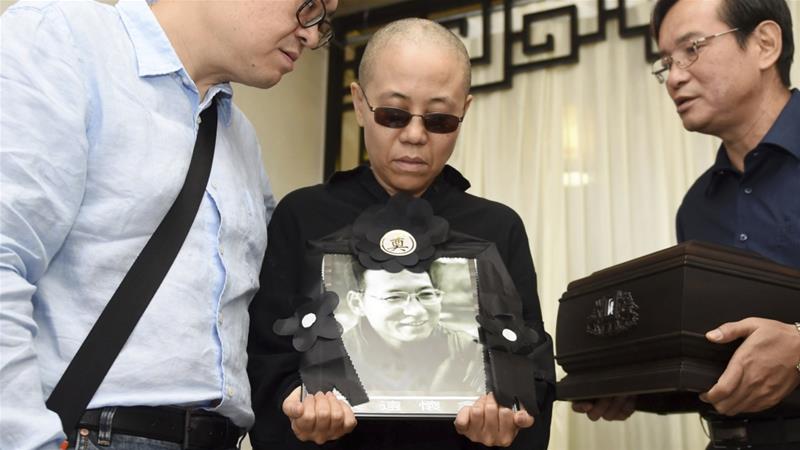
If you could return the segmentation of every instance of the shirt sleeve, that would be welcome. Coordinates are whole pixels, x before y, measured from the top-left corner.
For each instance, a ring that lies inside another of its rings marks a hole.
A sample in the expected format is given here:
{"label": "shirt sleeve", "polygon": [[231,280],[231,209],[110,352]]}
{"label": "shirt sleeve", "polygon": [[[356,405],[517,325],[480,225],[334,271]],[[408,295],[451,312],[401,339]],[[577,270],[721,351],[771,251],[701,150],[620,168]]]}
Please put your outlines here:
{"label": "shirt sleeve", "polygon": [[57,447],[64,437],[58,416],[46,408],[37,355],[32,341],[37,333],[36,315],[41,313],[33,300],[37,283],[64,242],[81,204],[86,179],[88,143],[85,122],[87,103],[83,78],[79,71],[80,60],[63,13],[52,5],[40,7],[22,4],[13,6],[0,18],[2,41],[0,48],[0,91],[2,95],[0,114],[0,130],[2,137],[0,148],[0,180],[3,186],[0,201],[0,327],[0,384],[5,412],[0,415],[0,448],[28,449]]}
{"label": "shirt sleeve", "polygon": [[551,336],[545,331],[541,311],[537,290],[536,274],[532,259],[527,235],[522,220],[514,212],[514,220],[511,226],[508,239],[508,258],[505,262],[510,275],[522,299],[524,319],[527,325],[536,331],[545,340],[534,350],[533,357],[536,369],[534,382],[540,414],[535,418],[535,422],[533,427],[521,430],[517,439],[529,439],[537,443],[537,448],[544,448],[548,446],[553,403],[555,399],[555,373],[553,344]]}
{"label": "shirt sleeve", "polygon": [[299,291],[302,258],[305,253],[296,218],[285,199],[277,207],[268,228],[268,245],[260,278],[260,289],[250,305],[250,333],[248,343],[248,371],[252,392],[252,404],[255,415],[255,423],[250,432],[250,439],[254,449],[276,448],[282,446],[285,433],[291,428],[288,419],[282,412],[282,404],[287,395],[301,383],[299,373],[300,354],[292,347],[290,338],[276,335],[271,328],[277,319],[288,317],[294,312],[292,299]]}

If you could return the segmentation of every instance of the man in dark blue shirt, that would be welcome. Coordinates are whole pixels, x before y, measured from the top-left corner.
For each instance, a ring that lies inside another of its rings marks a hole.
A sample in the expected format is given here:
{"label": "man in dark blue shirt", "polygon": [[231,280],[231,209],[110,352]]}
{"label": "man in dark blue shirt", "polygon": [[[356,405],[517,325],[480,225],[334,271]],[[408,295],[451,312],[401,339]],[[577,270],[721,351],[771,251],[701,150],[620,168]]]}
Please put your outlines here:
{"label": "man in dark blue shirt", "polygon": [[[791,15],[785,0],[659,0],[654,8],[652,26],[662,57],[654,66],[653,73],[660,82],[664,82],[686,129],[719,137],[722,141],[715,164],[698,179],[687,193],[677,215],[677,240],[701,240],[753,251],[784,265],[800,268],[800,92],[791,89],[789,74],[794,52]],[[710,341],[721,344],[744,338],[716,385],[700,396],[723,417],[763,411],[777,404],[800,385],[800,324],[751,317],[740,321],[723,324],[705,335]],[[800,418],[758,425],[756,421],[710,421],[713,448],[798,448],[800,441]],[[625,419],[633,411],[631,399],[615,398],[574,404],[574,410],[586,412],[590,418]],[[798,317],[800,321],[800,302],[798,298]]]}
{"label": "man in dark blue shirt", "polygon": [[686,195],[677,215],[677,236],[679,242],[693,239],[717,243],[753,251],[784,265],[800,268],[800,91],[793,89],[789,100],[772,126],[757,145],[745,155],[741,169],[734,165],[724,142],[718,151],[715,163],[695,182]]}
{"label": "man in dark blue shirt", "polygon": [[[800,92],[790,90],[789,72],[793,54],[791,15],[784,0],[763,1],[760,15],[754,2],[716,0],[712,2],[662,1],[655,8],[653,25],[663,58],[655,67],[662,70],[668,92],[686,129],[716,136],[723,140],[715,164],[695,182],[684,199],[677,216],[678,240],[702,240],[752,250],[778,262],[800,268]],[[777,404],[800,384],[800,325],[750,317],[737,322],[723,324],[706,335],[710,341],[722,344],[745,337],[717,384],[700,398],[712,404],[719,413],[727,415],[762,411]]]}

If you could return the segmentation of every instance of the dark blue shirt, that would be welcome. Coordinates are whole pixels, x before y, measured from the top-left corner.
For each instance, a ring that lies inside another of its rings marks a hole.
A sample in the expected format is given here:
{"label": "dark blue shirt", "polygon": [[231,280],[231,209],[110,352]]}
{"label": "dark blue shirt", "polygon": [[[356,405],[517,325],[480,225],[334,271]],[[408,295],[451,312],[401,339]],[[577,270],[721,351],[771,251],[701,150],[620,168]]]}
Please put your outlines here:
{"label": "dark blue shirt", "polygon": [[698,179],[686,194],[677,214],[677,237],[679,242],[690,240],[706,241],[753,251],[784,265],[800,268],[800,92],[794,88],[790,99],[771,128],[761,141],[744,159],[744,173],[740,172],[731,164],[723,144],[718,151],[715,164]]}

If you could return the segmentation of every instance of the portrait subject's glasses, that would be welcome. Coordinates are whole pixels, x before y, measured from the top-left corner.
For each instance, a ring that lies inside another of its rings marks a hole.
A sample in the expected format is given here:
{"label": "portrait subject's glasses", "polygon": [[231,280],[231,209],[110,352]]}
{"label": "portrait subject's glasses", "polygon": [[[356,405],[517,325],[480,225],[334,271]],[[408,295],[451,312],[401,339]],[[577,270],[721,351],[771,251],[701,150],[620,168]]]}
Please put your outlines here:
{"label": "portrait subject's glasses", "polygon": [[373,112],[375,122],[385,127],[397,129],[406,127],[414,117],[420,117],[427,131],[440,134],[446,134],[454,132],[463,120],[464,116],[459,117],[451,114],[441,113],[411,114],[413,113],[402,109],[390,107],[372,107],[366,96],[365,92],[361,89],[362,94],[371,112]]}
{"label": "portrait subject's glasses", "polygon": [[318,25],[319,39],[317,45],[311,49],[314,50],[323,47],[329,43],[333,35],[332,27],[330,21],[327,17],[327,11],[323,0],[305,0],[298,9],[296,15],[299,25],[304,28],[310,28]]}
{"label": "portrait subject's glasses", "polygon": [[412,298],[416,298],[422,305],[435,305],[441,302],[443,295],[443,291],[431,288],[422,290],[415,293],[402,291],[394,291],[382,296],[378,296],[370,294],[364,294],[380,301],[393,306],[398,306],[407,304]]}
{"label": "portrait subject's glasses", "polygon": [[659,83],[664,83],[666,76],[673,65],[685,69],[692,65],[699,57],[699,49],[707,44],[711,39],[733,32],[738,31],[738,27],[726,31],[699,38],[691,41],[689,46],[679,48],[670,55],[666,55],[655,62],[652,67],[652,73],[656,78]]}

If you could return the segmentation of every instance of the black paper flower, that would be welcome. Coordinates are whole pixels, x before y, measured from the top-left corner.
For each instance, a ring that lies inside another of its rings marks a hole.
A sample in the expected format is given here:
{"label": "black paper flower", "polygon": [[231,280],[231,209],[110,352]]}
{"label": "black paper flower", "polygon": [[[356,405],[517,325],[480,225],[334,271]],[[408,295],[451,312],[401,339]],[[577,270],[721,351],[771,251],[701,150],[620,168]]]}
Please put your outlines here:
{"label": "black paper flower", "polygon": [[526,355],[532,352],[539,340],[539,336],[537,332],[529,327],[520,319],[511,314],[501,314],[491,315],[483,313],[475,317],[484,332],[486,342],[483,343],[492,349],[500,350],[519,355]]}
{"label": "black paper flower", "polygon": [[428,269],[434,258],[436,246],[448,240],[449,225],[446,220],[438,216],[434,216],[432,207],[426,200],[413,197],[404,193],[398,193],[390,198],[386,205],[368,208],[355,221],[352,228],[351,249],[362,265],[368,269],[383,270],[394,273],[407,269],[413,272],[422,272]]}
{"label": "black paper flower", "polygon": [[331,291],[324,291],[321,296],[314,300],[308,299],[299,306],[293,315],[287,318],[276,320],[273,326],[273,330],[276,334],[284,336],[293,336],[292,345],[297,351],[305,352],[311,348],[319,338],[332,340],[340,337],[343,331],[341,325],[334,319],[333,312],[339,302],[338,294]]}

